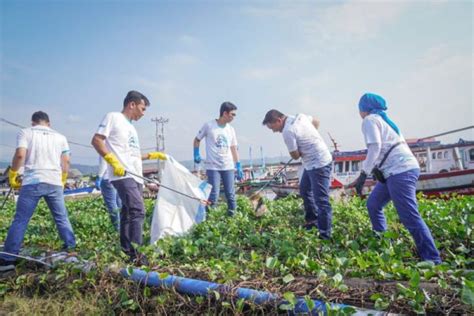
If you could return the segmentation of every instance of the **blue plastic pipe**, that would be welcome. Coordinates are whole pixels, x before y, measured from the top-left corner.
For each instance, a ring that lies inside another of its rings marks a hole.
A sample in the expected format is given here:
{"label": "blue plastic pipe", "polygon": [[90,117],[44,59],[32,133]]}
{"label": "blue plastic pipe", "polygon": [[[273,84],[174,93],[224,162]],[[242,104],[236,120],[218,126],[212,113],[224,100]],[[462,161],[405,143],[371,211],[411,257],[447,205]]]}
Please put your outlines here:
{"label": "blue plastic pipe", "polygon": [[[154,287],[169,288],[174,288],[179,292],[184,294],[193,295],[207,296],[210,291],[216,291],[222,294],[227,294],[232,292],[232,288],[226,285],[206,281],[174,276],[170,276],[160,279],[159,274],[155,272],[146,272],[140,269],[134,269],[130,276],[128,269],[122,269],[121,273],[123,276],[141,284]],[[287,301],[281,300],[280,296],[275,294],[264,291],[260,291],[247,288],[237,288],[235,291],[237,297],[245,300],[254,302],[256,304],[271,303],[275,303],[279,305],[289,303]],[[303,298],[297,298],[295,306],[293,310],[294,313],[308,313],[315,314],[321,313],[327,314],[325,302],[318,300],[313,300],[314,307],[311,311]],[[385,315],[385,313],[379,311],[356,308],[348,305],[342,304],[330,303],[331,308],[335,308],[342,309],[346,307],[351,307],[357,311],[354,315]]]}

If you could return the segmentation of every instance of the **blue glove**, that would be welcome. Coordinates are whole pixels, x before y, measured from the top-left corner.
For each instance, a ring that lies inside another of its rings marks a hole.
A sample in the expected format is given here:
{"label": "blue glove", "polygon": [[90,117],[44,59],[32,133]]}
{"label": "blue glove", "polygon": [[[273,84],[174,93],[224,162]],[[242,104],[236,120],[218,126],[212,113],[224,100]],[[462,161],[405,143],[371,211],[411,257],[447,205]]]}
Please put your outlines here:
{"label": "blue glove", "polygon": [[242,180],[244,176],[243,171],[241,165],[241,163],[240,162],[236,162],[235,169],[236,167],[236,176],[238,181]]}
{"label": "blue glove", "polygon": [[101,190],[100,186],[102,181],[102,178],[100,177],[96,177],[95,184],[95,188],[100,191]]}
{"label": "blue glove", "polygon": [[198,164],[201,162],[201,158],[199,150],[199,147],[194,147],[194,161],[197,165]]}

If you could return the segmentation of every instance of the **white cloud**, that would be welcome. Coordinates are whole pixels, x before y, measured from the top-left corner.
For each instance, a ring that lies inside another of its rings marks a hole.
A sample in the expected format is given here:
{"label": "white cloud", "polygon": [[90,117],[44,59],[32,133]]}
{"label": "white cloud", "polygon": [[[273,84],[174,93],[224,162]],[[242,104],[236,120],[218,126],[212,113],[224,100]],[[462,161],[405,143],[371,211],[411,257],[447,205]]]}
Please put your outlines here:
{"label": "white cloud", "polygon": [[355,1],[351,1],[340,5],[328,7],[319,15],[317,11],[313,10],[315,14],[313,19],[303,20],[302,22],[305,27],[307,33],[311,36],[318,36],[326,40],[364,40],[373,38],[379,34],[387,24],[389,24],[396,20],[406,7],[409,2],[400,1],[396,2]]}
{"label": "white cloud", "polygon": [[308,39],[312,41],[316,40],[321,41],[345,41],[364,40],[372,38],[380,33],[386,25],[395,21],[410,3],[407,1],[359,1],[337,2],[318,3],[312,2],[286,2],[272,2],[275,6],[248,6],[243,9],[244,13],[257,18],[265,18],[286,20],[293,28],[297,28],[304,31]]}
{"label": "white cloud", "polygon": [[67,114],[66,121],[69,123],[79,123],[81,121],[81,117],[77,115],[69,114],[68,116]]}
{"label": "white cloud", "polygon": [[[423,137],[449,130],[472,125],[474,121],[474,109],[472,104],[473,92],[473,55],[449,54],[447,47],[433,47],[424,52],[413,67],[414,71],[410,73],[393,88],[394,96],[393,104],[405,104],[403,118],[402,124],[411,128],[410,135],[405,136],[418,137]],[[422,124],[419,123],[422,118]]]}
{"label": "white cloud", "polygon": [[279,76],[283,73],[283,69],[281,68],[251,68],[243,70],[242,75],[245,79],[258,80],[265,80],[272,79]]}

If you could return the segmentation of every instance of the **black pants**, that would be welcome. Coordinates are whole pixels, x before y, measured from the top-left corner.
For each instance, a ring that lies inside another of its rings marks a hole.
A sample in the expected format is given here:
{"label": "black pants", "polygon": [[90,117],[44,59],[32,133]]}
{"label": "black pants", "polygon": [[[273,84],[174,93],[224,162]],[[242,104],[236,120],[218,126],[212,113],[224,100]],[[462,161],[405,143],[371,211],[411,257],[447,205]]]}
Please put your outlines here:
{"label": "black pants", "polygon": [[113,185],[117,191],[122,202],[122,206],[120,216],[120,242],[123,251],[133,259],[137,257],[137,251],[132,245],[132,243],[139,245],[141,245],[143,241],[143,224],[145,216],[145,209],[142,195],[143,191],[143,185],[130,178],[123,179],[112,181]]}

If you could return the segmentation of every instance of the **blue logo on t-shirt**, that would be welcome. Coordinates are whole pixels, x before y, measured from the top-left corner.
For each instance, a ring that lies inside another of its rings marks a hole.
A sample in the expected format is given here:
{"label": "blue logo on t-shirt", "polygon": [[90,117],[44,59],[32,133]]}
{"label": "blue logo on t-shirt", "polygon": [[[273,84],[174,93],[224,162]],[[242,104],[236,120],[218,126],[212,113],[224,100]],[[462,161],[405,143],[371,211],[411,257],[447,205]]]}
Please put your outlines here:
{"label": "blue logo on t-shirt", "polygon": [[138,139],[137,140],[134,136],[130,136],[128,141],[129,147],[138,149],[139,148],[139,144]]}
{"label": "blue logo on t-shirt", "polygon": [[216,147],[221,149],[226,148],[228,148],[228,142],[227,138],[223,135],[218,135],[216,139]]}

